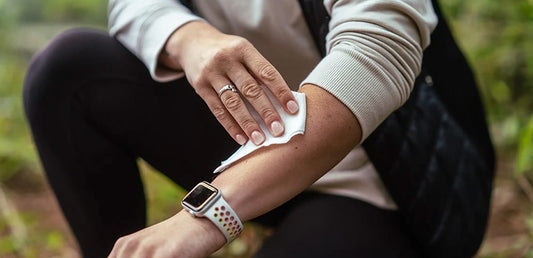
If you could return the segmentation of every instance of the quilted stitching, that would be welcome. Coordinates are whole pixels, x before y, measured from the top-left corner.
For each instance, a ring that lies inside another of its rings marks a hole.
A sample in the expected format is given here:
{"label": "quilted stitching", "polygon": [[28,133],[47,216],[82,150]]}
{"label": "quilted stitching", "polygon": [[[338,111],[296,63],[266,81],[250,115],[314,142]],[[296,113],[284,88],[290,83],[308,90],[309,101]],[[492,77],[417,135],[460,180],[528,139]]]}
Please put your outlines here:
{"label": "quilted stitching", "polygon": [[[416,237],[426,249],[428,256],[437,257],[461,257],[473,255],[481,242],[485,230],[489,205],[492,180],[489,175],[493,173],[468,137],[447,112],[432,88],[419,79],[412,95],[406,104],[387,119],[365,143],[367,151],[396,202]],[[385,152],[381,151],[385,146],[391,146]]]}

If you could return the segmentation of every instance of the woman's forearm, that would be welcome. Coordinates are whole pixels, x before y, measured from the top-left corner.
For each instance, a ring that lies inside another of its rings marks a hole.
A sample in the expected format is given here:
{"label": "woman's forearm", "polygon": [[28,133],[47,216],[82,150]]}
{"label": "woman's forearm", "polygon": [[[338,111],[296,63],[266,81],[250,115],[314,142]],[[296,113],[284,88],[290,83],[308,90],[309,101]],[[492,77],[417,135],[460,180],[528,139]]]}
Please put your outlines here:
{"label": "woman's forearm", "polygon": [[293,137],[287,144],[275,145],[259,149],[232,166],[215,179],[213,183],[222,190],[224,197],[243,221],[248,220],[263,214],[282,204],[304,190],[342,160],[348,152],[360,142],[361,130],[359,123],[353,114],[347,107],[326,91],[314,85],[304,85],[300,91],[306,93],[307,99],[307,111],[306,130],[305,134]]}

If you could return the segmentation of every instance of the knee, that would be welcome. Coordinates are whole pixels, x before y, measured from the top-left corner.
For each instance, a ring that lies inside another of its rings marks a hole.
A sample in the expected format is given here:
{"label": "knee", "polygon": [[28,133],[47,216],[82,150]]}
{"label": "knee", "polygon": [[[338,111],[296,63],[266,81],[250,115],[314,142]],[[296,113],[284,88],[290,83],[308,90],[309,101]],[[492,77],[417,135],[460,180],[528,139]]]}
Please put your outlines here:
{"label": "knee", "polygon": [[101,33],[86,29],[72,29],[62,33],[57,36],[43,49],[34,55],[27,70],[29,77],[61,77],[68,77],[73,70],[89,56],[93,55],[89,51],[91,42],[94,42],[93,38],[101,35]]}
{"label": "knee", "polygon": [[24,81],[23,94],[23,101],[26,114],[29,119],[33,111],[45,108],[44,104],[55,101],[57,97],[65,96],[65,90],[72,90],[71,85],[75,83],[67,83],[77,76],[84,70],[80,65],[87,61],[83,60],[94,54],[87,50],[91,49],[90,45],[94,38],[99,36],[101,37],[103,33],[85,29],[72,29],[62,33],[55,38],[43,49],[34,55],[29,64]]}

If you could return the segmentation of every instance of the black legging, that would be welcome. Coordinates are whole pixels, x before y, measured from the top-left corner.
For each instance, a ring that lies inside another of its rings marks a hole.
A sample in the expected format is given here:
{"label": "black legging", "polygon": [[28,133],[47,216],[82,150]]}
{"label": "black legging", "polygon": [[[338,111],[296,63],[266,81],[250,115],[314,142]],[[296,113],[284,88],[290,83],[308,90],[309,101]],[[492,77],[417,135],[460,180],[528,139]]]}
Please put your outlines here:
{"label": "black legging", "polygon": [[[146,219],[145,198],[136,160],[142,158],[184,188],[189,189],[199,181],[212,179],[212,170],[238,147],[212,115],[203,100],[197,96],[185,79],[164,83],[155,82],[141,62],[113,38],[104,33],[85,29],[78,29],[63,33],[33,59],[27,73],[24,86],[24,106],[37,148],[48,179],[85,257],[106,257],[117,238],[145,227]],[[301,195],[279,208],[259,218],[259,222],[276,226],[275,232],[256,256],[261,257],[412,257],[416,249],[397,213],[376,208],[359,200],[322,194],[307,193]]]}

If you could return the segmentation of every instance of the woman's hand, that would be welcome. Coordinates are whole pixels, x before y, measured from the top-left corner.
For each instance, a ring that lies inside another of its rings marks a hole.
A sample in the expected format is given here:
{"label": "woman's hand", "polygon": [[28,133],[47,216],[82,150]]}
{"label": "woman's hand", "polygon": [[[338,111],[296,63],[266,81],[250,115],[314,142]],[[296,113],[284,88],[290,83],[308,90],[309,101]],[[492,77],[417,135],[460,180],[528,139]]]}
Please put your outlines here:
{"label": "woman's hand", "polygon": [[[246,98],[264,121],[272,135],[279,136],[283,134],[284,130],[283,122],[260,85],[266,86],[282,105],[286,112],[293,114],[298,113],[298,106],[288,86],[279,73],[245,38],[224,34],[208,24],[200,21],[188,23],[174,32],[167,42],[165,49],[168,56],[161,55],[163,63],[172,68],[184,70],[188,80],[198,94],[207,104],[212,112],[227,131],[240,145],[244,144],[250,138],[254,144],[259,145],[264,141],[265,137],[259,125],[251,115],[242,98]],[[229,90],[221,91],[225,85],[234,85],[240,93]]]}
{"label": "woman's hand", "polygon": [[227,242],[224,236],[212,222],[205,218],[195,218],[183,210],[170,218],[157,224],[121,238],[116,242],[112,251],[109,256],[111,258],[121,258],[162,257],[206,257],[222,247]]}

